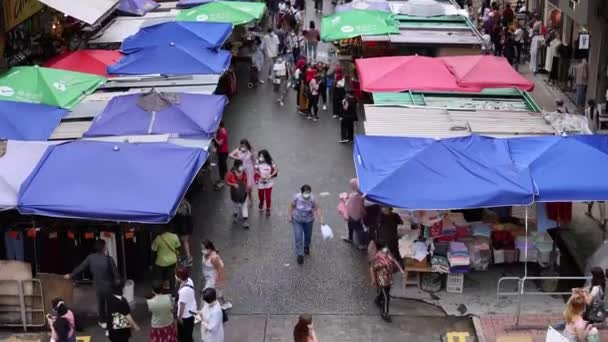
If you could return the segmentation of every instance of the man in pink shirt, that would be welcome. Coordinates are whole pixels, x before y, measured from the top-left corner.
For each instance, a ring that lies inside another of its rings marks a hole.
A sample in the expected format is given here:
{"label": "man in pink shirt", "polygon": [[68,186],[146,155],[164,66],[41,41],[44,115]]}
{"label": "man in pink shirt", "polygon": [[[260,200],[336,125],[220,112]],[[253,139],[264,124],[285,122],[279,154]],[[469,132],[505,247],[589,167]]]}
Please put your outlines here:
{"label": "man in pink shirt", "polygon": [[350,182],[351,191],[346,202],[346,211],[348,218],[347,222],[348,226],[348,237],[343,237],[343,240],[350,243],[353,243],[353,234],[356,239],[357,248],[361,250],[367,250],[367,239],[363,224],[363,219],[366,214],[363,195],[360,193],[359,188],[358,180],[354,177]]}

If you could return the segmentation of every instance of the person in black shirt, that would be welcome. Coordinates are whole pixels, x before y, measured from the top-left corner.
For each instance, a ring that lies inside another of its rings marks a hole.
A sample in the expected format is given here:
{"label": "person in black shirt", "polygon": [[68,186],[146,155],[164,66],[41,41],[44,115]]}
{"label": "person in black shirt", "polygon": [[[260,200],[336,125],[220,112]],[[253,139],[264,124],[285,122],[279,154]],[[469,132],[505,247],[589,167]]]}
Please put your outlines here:
{"label": "person in black shirt", "polygon": [[112,291],[112,295],[108,297],[108,322],[107,320],[108,336],[111,342],[125,342],[129,340],[131,336],[131,328],[135,329],[135,331],[140,331],[139,327],[132,317],[129,304],[123,296],[122,298],[123,284],[115,285]]}
{"label": "person in black shirt", "polygon": [[379,223],[378,235],[377,237],[379,241],[383,241],[386,245],[393,256],[397,261],[401,262],[401,259],[398,247],[398,226],[403,224],[403,220],[398,214],[393,212],[393,207],[381,207],[381,213]]}
{"label": "person in black shirt", "polygon": [[341,143],[352,141],[354,137],[354,123],[357,119],[357,114],[356,110],[357,104],[356,99],[350,90],[342,101],[343,111],[342,109],[341,126]]}

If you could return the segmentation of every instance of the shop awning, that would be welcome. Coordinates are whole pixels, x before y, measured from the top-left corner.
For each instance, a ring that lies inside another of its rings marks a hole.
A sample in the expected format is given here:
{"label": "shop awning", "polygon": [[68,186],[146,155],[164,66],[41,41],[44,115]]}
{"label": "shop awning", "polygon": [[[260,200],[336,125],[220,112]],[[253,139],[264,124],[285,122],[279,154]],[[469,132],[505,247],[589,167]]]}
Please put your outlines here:
{"label": "shop awning", "polygon": [[177,15],[176,20],[181,21],[217,22],[231,23],[237,25],[247,24],[261,19],[266,10],[266,5],[262,2],[227,1],[214,1],[192,8],[183,10]]}
{"label": "shop awning", "polygon": [[122,55],[119,51],[109,50],[90,50],[84,49],[65,53],[54,58],[46,62],[43,66],[52,68],[85,73],[94,74],[106,77],[107,75],[107,67],[119,61]]}
{"label": "shop awning", "polygon": [[163,93],[151,92],[149,93],[131,94],[112,98],[102,113],[96,117],[91,128],[83,135],[87,137],[127,135],[160,134],[169,134],[181,136],[196,136],[208,138],[215,134],[223,114],[224,107],[227,102],[227,97],[220,95],[207,95],[176,93]]}
{"label": "shop awning", "polygon": [[6,101],[0,101],[0,140],[8,139],[21,140],[47,140],[58,125],[62,118],[68,114],[68,110],[46,105],[29,103]]}
{"label": "shop awning", "polygon": [[5,152],[3,156],[0,152],[0,211],[15,208],[17,205],[17,195],[22,184],[31,173],[38,163],[48,147],[54,143],[46,142],[20,141],[11,140],[5,141]]}
{"label": "shop awning", "polygon": [[322,18],[320,35],[323,41],[329,42],[369,35],[376,35],[395,34],[399,32],[397,21],[392,13],[375,10],[363,10],[353,9],[348,11],[335,13]]}
{"label": "shop awning", "polygon": [[169,43],[162,45],[157,45],[140,49],[133,53],[126,55],[116,64],[108,67],[108,73],[115,75],[142,75],[151,74],[174,75],[213,74],[222,74],[229,66],[231,58],[231,52],[223,50],[214,50],[203,48],[194,48],[185,44],[175,43]]}
{"label": "shop awning", "polygon": [[19,193],[18,208],[20,213],[56,217],[127,222],[154,223],[167,223],[175,213],[178,204],[207,157],[207,153],[201,149],[180,147],[172,144],[161,143],[137,144],[85,141],[75,141],[50,147],[30,176],[23,184]]}
{"label": "shop awning", "polygon": [[398,56],[396,57],[385,57],[357,59],[356,64],[362,90],[369,92],[396,92],[410,90],[451,91],[478,91],[478,89],[469,89],[461,87],[456,83],[456,80],[444,64],[441,59],[429,57],[417,56]]}
{"label": "shop awning", "polygon": [[521,168],[528,169],[533,179],[536,193],[536,201],[543,202],[598,201],[608,200],[608,184],[605,171],[608,167],[608,135],[576,135],[567,137],[561,136],[530,138],[516,138],[508,139],[508,144],[513,161]]}
{"label": "shop awning", "polygon": [[120,0],[119,8],[118,8],[121,12],[132,15],[138,16],[142,16],[151,11],[161,6],[154,0]]}
{"label": "shop awning", "polygon": [[178,43],[193,47],[210,48],[214,48],[221,47],[232,32],[232,25],[229,23],[195,22],[168,22],[146,27],[141,29],[134,35],[127,38],[121,45],[121,51],[128,54],[143,48],[151,47],[160,44]]}
{"label": "shop awning", "polygon": [[504,57],[500,57],[485,55],[467,56],[443,57],[441,58],[449,70],[456,78],[457,83],[461,86],[465,87],[484,88],[494,88],[499,87],[506,88],[511,87],[529,91],[534,90],[534,83],[523,76],[514,69]]}
{"label": "shop awning", "polygon": [[510,158],[508,147],[504,140],[475,136],[439,140],[423,138],[410,138],[357,136],[354,149],[354,162],[361,190],[369,200],[396,207],[410,209],[452,209],[489,207],[519,205],[530,205],[533,201],[533,190],[532,181],[527,171],[516,168]]}
{"label": "shop awning", "polygon": [[88,0],[84,1],[70,0],[37,0],[58,11],[91,25],[96,24],[98,20],[111,12],[117,8],[119,0]]}
{"label": "shop awning", "polygon": [[106,44],[119,44],[125,40],[128,37],[138,32],[141,28],[161,23],[175,20],[175,15],[170,12],[162,12],[163,16],[151,18],[143,17],[117,17],[112,20],[88,41],[88,46],[92,47],[99,46],[103,46]]}
{"label": "shop awning", "polygon": [[40,103],[58,107],[70,109],[82,100],[85,95],[93,92],[106,81],[105,78],[95,75],[36,66],[20,66],[11,68],[0,75],[0,98],[4,100],[31,103]]}

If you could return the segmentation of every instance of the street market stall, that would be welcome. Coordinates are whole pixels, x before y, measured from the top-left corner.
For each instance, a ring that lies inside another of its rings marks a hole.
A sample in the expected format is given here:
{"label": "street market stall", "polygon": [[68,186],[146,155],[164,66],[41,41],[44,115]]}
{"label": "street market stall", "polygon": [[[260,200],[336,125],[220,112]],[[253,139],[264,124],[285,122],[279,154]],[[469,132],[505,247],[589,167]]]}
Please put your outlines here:
{"label": "street market stall", "polygon": [[58,125],[61,119],[68,115],[68,110],[41,104],[7,101],[0,101],[0,140],[6,139],[23,140],[37,140],[42,141],[47,140]]}
{"label": "street market stall", "polygon": [[123,55],[119,51],[111,50],[83,49],[64,53],[48,61],[43,64],[44,67],[71,71],[98,75],[104,77],[108,77],[107,71],[107,67],[119,61]]}

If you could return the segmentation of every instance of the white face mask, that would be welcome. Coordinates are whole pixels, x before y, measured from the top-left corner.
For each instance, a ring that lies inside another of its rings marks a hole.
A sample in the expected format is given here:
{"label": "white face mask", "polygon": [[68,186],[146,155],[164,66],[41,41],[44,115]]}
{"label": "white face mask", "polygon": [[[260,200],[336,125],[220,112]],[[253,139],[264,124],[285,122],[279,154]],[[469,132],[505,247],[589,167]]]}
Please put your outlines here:
{"label": "white face mask", "polygon": [[383,247],[382,250],[382,252],[387,254],[389,251],[388,247]]}
{"label": "white face mask", "polygon": [[206,256],[207,255],[211,252],[209,251],[211,250],[203,248],[202,250],[202,254]]}
{"label": "white face mask", "polygon": [[245,147],[241,147],[238,149],[242,152],[246,152],[247,150],[247,148]]}
{"label": "white face mask", "polygon": [[245,167],[242,166],[238,167],[237,171],[238,170],[240,172],[241,172],[245,169],[243,168]]}
{"label": "white face mask", "polygon": [[258,161],[261,163],[264,163],[265,162],[265,158],[263,157],[259,157]]}
{"label": "white face mask", "polygon": [[311,197],[311,193],[307,192],[303,193],[302,192],[302,197],[305,199],[309,199]]}

